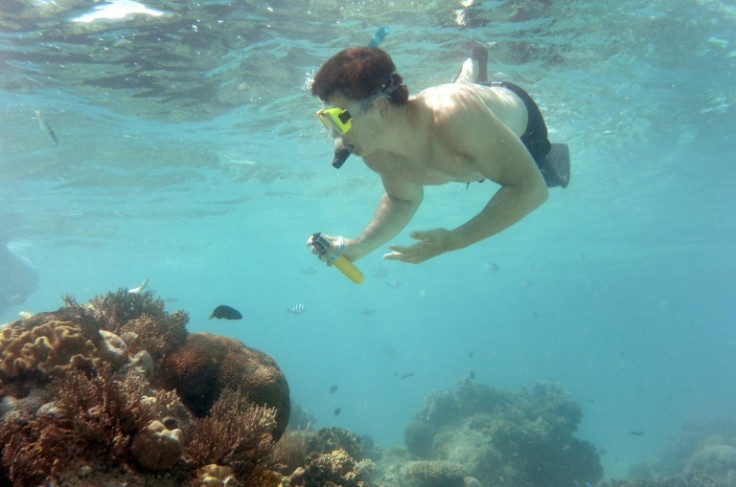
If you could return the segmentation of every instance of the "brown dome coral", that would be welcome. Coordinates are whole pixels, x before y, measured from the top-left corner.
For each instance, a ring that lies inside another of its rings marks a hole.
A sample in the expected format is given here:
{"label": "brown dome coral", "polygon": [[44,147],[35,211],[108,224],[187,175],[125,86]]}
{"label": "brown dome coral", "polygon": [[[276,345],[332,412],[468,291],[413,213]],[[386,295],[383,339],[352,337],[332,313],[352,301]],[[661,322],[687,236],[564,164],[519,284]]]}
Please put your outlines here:
{"label": "brown dome coral", "polygon": [[289,395],[289,387],[284,375],[272,357],[262,352],[250,348],[233,338],[202,332],[189,334],[185,344],[162,361],[159,374],[162,382],[167,388],[175,388],[184,403],[197,415],[201,417],[206,416],[224,388],[238,391],[254,404],[276,408],[276,425],[273,435],[275,440],[280,438],[287,426],[290,408]]}

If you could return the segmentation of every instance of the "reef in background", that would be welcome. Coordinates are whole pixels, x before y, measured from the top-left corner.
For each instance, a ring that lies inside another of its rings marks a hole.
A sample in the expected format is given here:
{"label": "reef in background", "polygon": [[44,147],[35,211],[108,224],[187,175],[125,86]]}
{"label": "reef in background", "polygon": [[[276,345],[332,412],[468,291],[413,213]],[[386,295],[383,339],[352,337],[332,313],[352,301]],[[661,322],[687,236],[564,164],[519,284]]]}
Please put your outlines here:
{"label": "reef in background", "polygon": [[[347,430],[334,428],[311,430],[310,417],[299,408],[291,409],[288,382],[272,357],[229,337],[186,331],[189,315],[184,311],[166,312],[163,301],[146,292],[135,294],[123,289],[80,304],[67,295],[64,306],[55,312],[35,314],[0,327],[0,486],[123,486],[394,487],[487,487],[527,485],[545,487],[596,485],[604,477],[597,451],[590,443],[572,437],[582,417],[581,409],[555,384],[543,383],[514,394],[462,379],[456,390],[435,392],[405,430],[406,448],[376,449],[369,437],[359,438]],[[649,480],[610,481],[602,487],[736,487],[736,436],[723,432],[677,453],[682,465],[657,473],[682,472],[681,476]]]}
{"label": "reef in background", "polygon": [[736,416],[708,421],[695,421],[685,426],[677,437],[653,460],[636,465],[629,473],[630,480],[612,480],[601,487],[736,487]]}
{"label": "reef in background", "polygon": [[[603,478],[603,471],[599,457],[594,446],[573,436],[582,417],[581,408],[565,394],[559,385],[539,382],[529,391],[515,393],[492,388],[462,378],[456,391],[441,391],[433,394],[405,430],[405,440],[408,452],[416,461],[393,471],[393,485],[444,485],[448,486],[479,485],[487,486],[504,485],[565,486],[595,484]],[[440,479],[430,484],[429,478]]]}

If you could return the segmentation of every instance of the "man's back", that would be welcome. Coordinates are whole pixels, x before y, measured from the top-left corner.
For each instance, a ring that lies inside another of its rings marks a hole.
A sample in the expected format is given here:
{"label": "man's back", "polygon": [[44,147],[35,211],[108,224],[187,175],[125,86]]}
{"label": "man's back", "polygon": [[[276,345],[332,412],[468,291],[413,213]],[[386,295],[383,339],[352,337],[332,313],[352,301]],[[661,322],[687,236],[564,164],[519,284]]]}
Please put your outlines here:
{"label": "man's back", "polygon": [[479,170],[476,155],[469,148],[471,142],[465,139],[467,134],[475,133],[479,130],[489,137],[502,125],[518,137],[525,131],[527,120],[527,110],[522,100],[512,92],[502,87],[454,83],[428,88],[409,101],[411,128],[406,131],[405,146],[417,146],[414,150],[402,154],[386,151],[378,151],[365,158],[366,164],[387,179],[423,184],[443,184],[451,181],[466,182],[475,181],[486,177]]}

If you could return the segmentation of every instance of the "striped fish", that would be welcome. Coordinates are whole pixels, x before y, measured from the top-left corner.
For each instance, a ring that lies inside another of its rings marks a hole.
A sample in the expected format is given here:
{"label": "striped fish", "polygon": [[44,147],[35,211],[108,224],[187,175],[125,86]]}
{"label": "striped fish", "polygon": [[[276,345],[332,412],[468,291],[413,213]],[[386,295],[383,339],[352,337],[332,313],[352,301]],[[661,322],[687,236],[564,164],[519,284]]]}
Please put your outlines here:
{"label": "striped fish", "polygon": [[286,312],[295,315],[299,315],[303,314],[306,310],[306,309],[305,305],[301,303],[297,303],[291,307],[286,309]]}

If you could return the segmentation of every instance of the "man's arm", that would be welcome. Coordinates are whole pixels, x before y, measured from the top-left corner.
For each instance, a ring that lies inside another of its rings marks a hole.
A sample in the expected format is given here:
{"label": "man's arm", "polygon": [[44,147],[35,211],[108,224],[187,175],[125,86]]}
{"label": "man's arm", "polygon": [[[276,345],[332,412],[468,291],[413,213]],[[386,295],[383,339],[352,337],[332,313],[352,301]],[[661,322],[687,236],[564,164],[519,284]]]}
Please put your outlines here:
{"label": "man's arm", "polygon": [[408,223],[415,213],[423,198],[423,186],[419,184],[392,180],[386,176],[382,176],[382,181],[386,192],[382,197],[375,215],[360,236],[354,239],[347,239],[344,254],[349,259],[353,261],[371,252],[398,234]]}

